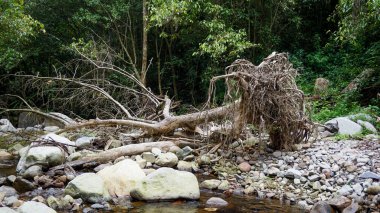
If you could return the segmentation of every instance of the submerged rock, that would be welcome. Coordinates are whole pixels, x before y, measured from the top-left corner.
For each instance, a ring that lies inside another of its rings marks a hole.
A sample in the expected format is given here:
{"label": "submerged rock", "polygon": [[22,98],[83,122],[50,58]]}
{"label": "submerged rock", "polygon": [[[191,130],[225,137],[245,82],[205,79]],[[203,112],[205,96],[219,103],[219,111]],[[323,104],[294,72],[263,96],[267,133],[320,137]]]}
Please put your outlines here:
{"label": "submerged rock", "polygon": [[26,202],[19,207],[17,211],[20,213],[35,213],[39,212],[48,213],[56,213],[56,211],[44,204],[39,202],[31,201],[27,201],[29,202]]}
{"label": "submerged rock", "polygon": [[146,176],[144,172],[140,167],[134,160],[126,159],[119,162],[114,165],[107,167],[101,170],[97,173],[104,181],[105,187],[111,196],[129,196],[130,190],[136,186],[137,182],[141,181],[145,176]]}
{"label": "submerged rock", "polygon": [[217,197],[213,197],[209,198],[206,202],[206,206],[211,207],[218,207],[227,206],[228,204],[229,203],[221,198]]}
{"label": "submerged rock", "polygon": [[94,203],[109,199],[109,194],[106,188],[105,189],[105,184],[102,178],[98,175],[94,173],[85,173],[78,176],[73,180],[69,182],[64,191],[65,193],[66,194],[71,196],[75,198],[81,198],[84,200]]}
{"label": "submerged rock", "polygon": [[188,199],[192,200],[199,199],[200,195],[200,192],[197,179],[195,175],[189,172],[183,171],[178,171],[171,168],[160,168],[147,176],[140,182],[137,185],[131,192],[131,196],[136,199],[140,200],[153,201],[165,200],[182,199]]}

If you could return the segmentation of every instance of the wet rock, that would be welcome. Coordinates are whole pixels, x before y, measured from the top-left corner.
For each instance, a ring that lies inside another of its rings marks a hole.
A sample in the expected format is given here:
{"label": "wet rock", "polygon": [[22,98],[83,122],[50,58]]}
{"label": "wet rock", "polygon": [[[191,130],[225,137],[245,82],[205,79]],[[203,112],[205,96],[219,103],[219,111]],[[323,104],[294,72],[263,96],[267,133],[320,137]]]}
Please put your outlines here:
{"label": "wet rock", "polygon": [[351,205],[346,208],[341,212],[344,213],[356,213],[358,211],[359,207],[358,203],[357,203],[353,201],[352,201]]}
{"label": "wet rock", "polygon": [[75,142],[75,145],[82,148],[91,146],[91,145],[96,138],[94,137],[89,137],[86,136],[78,138]]}
{"label": "wet rock", "polygon": [[146,160],[147,162],[154,163],[156,159],[155,155],[153,153],[149,152],[146,152],[142,153],[142,158]]}
{"label": "wet rock", "polygon": [[227,180],[223,180],[223,182],[222,180],[218,187],[218,190],[220,190],[224,191],[229,189],[230,188],[229,183]]}
{"label": "wet rock", "polygon": [[178,157],[173,153],[169,152],[167,153],[163,153],[157,156],[155,163],[157,165],[163,167],[174,167],[178,162]]}
{"label": "wet rock", "polygon": [[17,130],[8,119],[0,119],[0,132],[12,132],[17,131]]}
{"label": "wet rock", "polygon": [[239,164],[238,167],[240,171],[245,172],[249,172],[251,169],[251,165],[247,162],[243,162]]}
{"label": "wet rock", "polygon": [[316,203],[312,208],[310,212],[311,213],[335,213],[334,209],[326,202],[324,201],[319,201],[321,202]]}
{"label": "wet rock", "polygon": [[49,213],[56,213],[56,211],[42,203],[37,202],[33,201],[29,201],[27,202],[26,202],[19,207],[18,210],[19,213],[34,213],[38,212]]}
{"label": "wet rock", "polygon": [[105,187],[108,191],[111,196],[127,196],[130,194],[130,190],[136,186],[137,182],[141,181],[146,176],[144,172],[140,167],[134,160],[126,159],[119,162],[114,165],[107,167],[103,169],[97,173],[104,181]]}
{"label": "wet rock", "polygon": [[340,211],[341,211],[347,207],[351,204],[351,200],[348,198],[344,196],[339,196],[329,200],[328,203],[328,204],[337,209]]}
{"label": "wet rock", "polygon": [[140,182],[137,185],[131,192],[131,196],[136,199],[140,200],[153,201],[163,200],[184,199],[199,199],[200,193],[197,179],[193,173],[183,171],[179,171],[169,168],[160,168],[147,176]]}
{"label": "wet rock", "polygon": [[325,125],[330,124],[338,124],[338,133],[341,134],[351,135],[351,136],[359,133],[362,131],[362,127],[358,124],[345,117],[338,117],[340,118],[335,118],[326,122]]}
{"label": "wet rock", "polygon": [[373,179],[380,180],[380,175],[377,174],[369,171],[367,171],[363,173],[359,176],[359,178],[368,179]]}
{"label": "wet rock", "polygon": [[33,183],[27,180],[20,177],[17,177],[14,182],[13,185],[13,186],[17,191],[21,193],[34,190],[36,187]]}
{"label": "wet rock", "polygon": [[221,198],[217,197],[213,197],[209,198],[206,202],[206,206],[209,207],[218,207],[227,206],[228,204],[229,203]]}
{"label": "wet rock", "polygon": [[8,207],[0,207],[0,212],[3,213],[18,213],[16,211]]}
{"label": "wet rock", "polygon": [[25,171],[22,175],[23,177],[28,179],[32,179],[36,176],[41,176],[43,174],[42,167],[39,165],[35,165],[33,166],[32,166],[25,170]]}
{"label": "wet rock", "polygon": [[221,183],[221,181],[217,179],[209,179],[211,180],[206,180],[201,183],[200,186],[200,187],[212,190],[213,189],[219,188],[218,187]]}
{"label": "wet rock", "polygon": [[180,160],[177,165],[178,170],[182,171],[186,171],[191,172],[192,170],[192,162],[189,162]]}
{"label": "wet rock", "polygon": [[65,193],[66,194],[71,196],[75,198],[81,198],[84,200],[94,203],[101,201],[104,199],[106,200],[109,199],[109,194],[105,186],[103,179],[99,176],[94,173],[85,173],[78,176],[73,180],[69,182],[64,191]]}
{"label": "wet rock", "polygon": [[380,185],[371,185],[373,186],[369,186],[367,189],[366,193],[368,194],[375,195],[380,194]]}

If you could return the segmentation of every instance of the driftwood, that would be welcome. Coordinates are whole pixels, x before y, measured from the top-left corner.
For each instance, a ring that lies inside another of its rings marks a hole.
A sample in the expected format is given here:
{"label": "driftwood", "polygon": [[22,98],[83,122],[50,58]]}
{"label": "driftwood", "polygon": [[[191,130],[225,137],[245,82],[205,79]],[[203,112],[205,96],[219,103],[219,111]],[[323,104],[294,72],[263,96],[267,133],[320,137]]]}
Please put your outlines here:
{"label": "driftwood", "polygon": [[161,141],[159,142],[153,142],[127,145],[120,147],[100,152],[90,156],[85,157],[79,160],[72,161],[67,163],[50,168],[49,172],[54,172],[52,171],[63,169],[67,166],[72,167],[77,167],[89,163],[94,162],[99,163],[103,163],[114,160],[120,157],[140,154],[144,152],[151,151],[152,148],[158,148],[162,150],[167,150],[171,147],[177,145],[170,141]]}

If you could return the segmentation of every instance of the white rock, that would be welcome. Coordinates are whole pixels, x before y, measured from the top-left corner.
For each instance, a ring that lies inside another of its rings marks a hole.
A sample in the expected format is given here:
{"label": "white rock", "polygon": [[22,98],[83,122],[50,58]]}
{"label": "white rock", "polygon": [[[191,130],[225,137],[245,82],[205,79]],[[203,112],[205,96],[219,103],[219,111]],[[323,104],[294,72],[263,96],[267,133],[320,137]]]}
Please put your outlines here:
{"label": "white rock", "polygon": [[178,162],[178,157],[173,153],[169,152],[167,153],[163,153],[159,155],[158,156],[156,159],[155,164],[162,167],[174,167]]}
{"label": "white rock", "polygon": [[162,200],[185,199],[190,199],[192,200],[199,199],[200,195],[200,192],[197,179],[195,175],[189,172],[183,171],[178,171],[171,168],[161,168],[146,176],[131,192],[131,196],[139,200],[154,201]]}
{"label": "white rock", "polygon": [[49,132],[54,132],[59,130],[60,128],[57,126],[46,126],[45,128],[44,126],[44,131]]}
{"label": "white rock", "polygon": [[17,211],[20,213],[35,213],[39,212],[48,213],[56,213],[56,211],[44,204],[39,202],[31,201],[27,201],[29,202],[26,202],[19,207]]}
{"label": "white rock", "polygon": [[377,133],[377,130],[370,122],[359,120],[356,122],[361,125],[367,129],[368,130],[372,132],[373,133]]}
{"label": "white rock", "polygon": [[12,132],[17,131],[17,130],[8,119],[0,119],[0,132]]}
{"label": "white rock", "polygon": [[109,199],[109,195],[104,182],[102,178],[98,175],[94,173],[84,173],[76,177],[71,181],[68,184],[64,190],[65,194],[69,195],[75,198],[81,198],[84,200],[94,203]]}
{"label": "white rock", "polygon": [[89,137],[86,136],[78,138],[75,142],[75,145],[79,147],[89,147],[96,138],[94,137]]}
{"label": "white rock", "polygon": [[344,185],[342,188],[337,191],[339,195],[346,196],[350,195],[353,191],[353,189],[348,185]]}
{"label": "white rock", "polygon": [[151,152],[156,156],[160,155],[162,153],[160,149],[155,147],[153,148],[152,148]]}
{"label": "white rock", "polygon": [[209,198],[206,202],[206,206],[213,207],[218,207],[227,206],[228,204],[229,203],[221,198],[217,197],[213,197]]}
{"label": "white rock", "polygon": [[0,207],[0,213],[18,213],[16,211],[8,207]]}
{"label": "white rock", "polygon": [[219,188],[218,187],[221,183],[221,181],[217,179],[209,179],[211,180],[206,180],[202,182],[200,186],[203,188],[210,189],[212,190],[213,189]]}
{"label": "white rock", "polygon": [[65,160],[65,154],[63,150],[58,147],[54,146],[41,146],[37,147],[34,147],[30,148],[28,152],[26,153],[27,148],[20,150],[20,153],[21,157],[17,166],[17,172],[21,172],[30,167],[34,165],[40,165],[43,167],[47,168],[58,165],[62,164]]}
{"label": "white rock", "polygon": [[131,189],[135,187],[137,183],[143,180],[146,176],[144,172],[140,167],[138,163],[130,159],[126,159],[119,162],[114,165],[107,167],[99,171],[97,174],[104,180],[105,186],[111,196],[129,196]]}
{"label": "white rock", "polygon": [[328,124],[333,124],[338,123],[339,133],[339,134],[354,135],[359,133],[362,131],[362,127],[358,124],[345,117],[337,117],[339,118],[335,118],[326,122],[325,125]]}

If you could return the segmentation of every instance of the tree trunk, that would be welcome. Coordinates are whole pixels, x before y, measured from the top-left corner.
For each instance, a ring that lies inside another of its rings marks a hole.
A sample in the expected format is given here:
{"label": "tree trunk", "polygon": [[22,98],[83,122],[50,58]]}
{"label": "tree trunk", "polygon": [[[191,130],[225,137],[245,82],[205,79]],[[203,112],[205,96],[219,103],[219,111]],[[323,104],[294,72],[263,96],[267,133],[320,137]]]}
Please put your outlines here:
{"label": "tree trunk", "polygon": [[162,150],[168,150],[170,147],[175,146],[175,143],[168,141],[161,141],[159,142],[154,142],[135,144],[126,145],[121,147],[116,148],[107,150],[90,156],[85,157],[81,159],[65,163],[65,164],[57,166],[51,168],[50,171],[53,171],[65,168],[65,166],[77,167],[87,163],[93,162],[100,163],[105,163],[116,159],[123,156],[127,156],[140,154],[144,152],[151,151],[152,148],[158,148]]}
{"label": "tree trunk", "polygon": [[142,60],[142,64],[140,76],[141,83],[145,86],[146,86],[146,81],[147,63],[148,40],[147,36],[148,32],[147,24],[148,26],[148,17],[147,4],[146,0],[143,0],[143,33]]}

